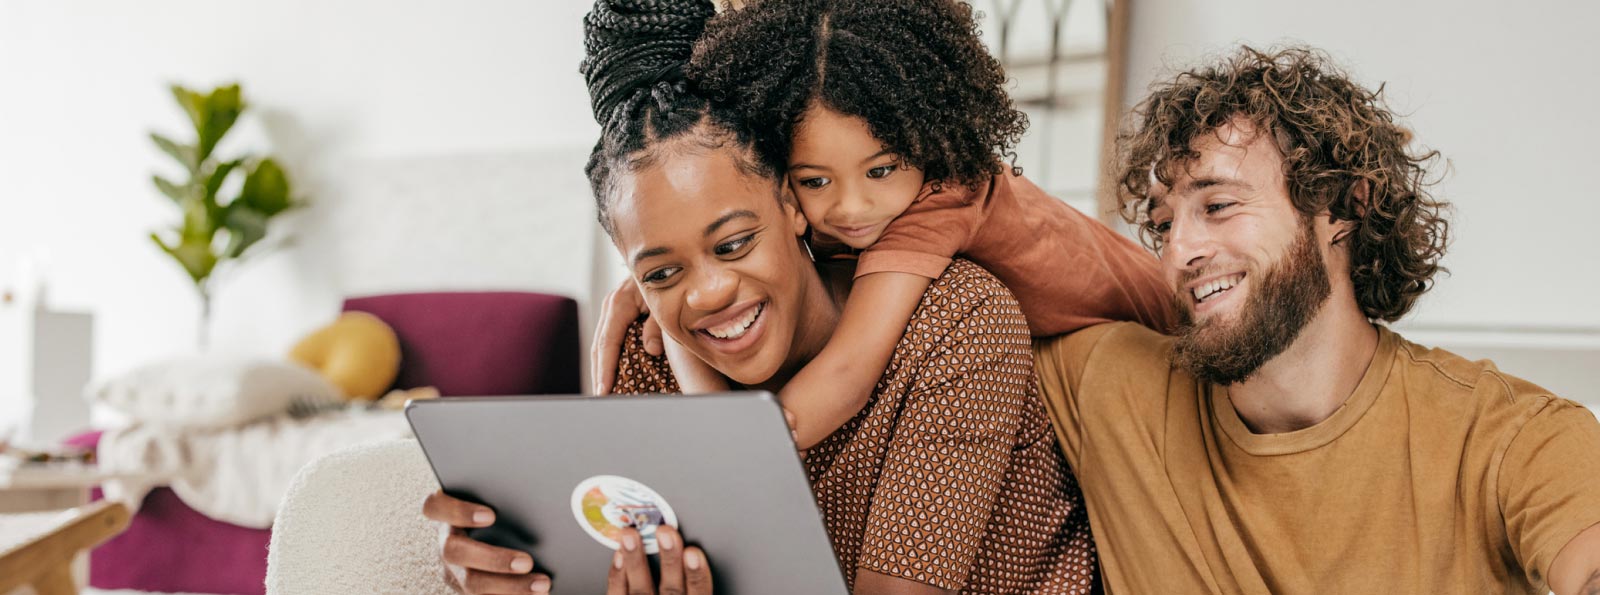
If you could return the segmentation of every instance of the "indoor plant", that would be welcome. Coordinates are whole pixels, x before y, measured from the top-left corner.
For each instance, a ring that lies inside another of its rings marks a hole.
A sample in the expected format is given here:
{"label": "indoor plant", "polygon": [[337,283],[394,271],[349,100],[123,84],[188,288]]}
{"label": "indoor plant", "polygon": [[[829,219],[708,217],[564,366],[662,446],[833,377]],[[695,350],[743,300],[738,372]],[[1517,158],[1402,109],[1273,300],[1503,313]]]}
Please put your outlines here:
{"label": "indoor plant", "polygon": [[[173,181],[158,174],[152,176],[155,186],[179,208],[183,219],[166,234],[151,232],[151,239],[181,266],[195,285],[201,304],[201,319],[198,331],[200,347],[205,346],[211,312],[212,286],[218,268],[244,258],[266,236],[269,220],[296,205],[285,172],[273,158],[242,155],[225,161],[213,152],[247,107],[236,83],[202,93],[174,84],[170,90],[193,124],[194,142],[184,143],[158,133],[149,135],[159,148],[181,164],[188,175],[185,181]],[[234,189],[226,201],[219,198],[225,188]],[[242,178],[242,183],[229,185],[229,180]]]}

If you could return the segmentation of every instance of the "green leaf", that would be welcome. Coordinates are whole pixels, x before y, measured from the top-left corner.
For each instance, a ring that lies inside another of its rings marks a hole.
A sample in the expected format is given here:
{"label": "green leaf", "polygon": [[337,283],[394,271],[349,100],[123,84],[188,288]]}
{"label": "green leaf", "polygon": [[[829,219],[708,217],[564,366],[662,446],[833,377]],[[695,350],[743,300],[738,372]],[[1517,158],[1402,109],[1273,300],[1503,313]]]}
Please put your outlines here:
{"label": "green leaf", "polygon": [[195,130],[198,131],[202,129],[206,118],[205,103],[204,97],[197,93],[180,85],[172,84],[170,89],[175,99],[188,115]]}
{"label": "green leaf", "polygon": [[150,136],[154,143],[165,153],[171,156],[187,169],[192,175],[199,167],[197,151],[195,147],[179,143],[157,133],[151,133]]}
{"label": "green leaf", "polygon": [[229,232],[229,243],[224,253],[226,258],[239,258],[252,246],[264,238],[267,232],[267,223],[270,216],[257,211],[244,202],[233,202],[227,209],[224,224]]}
{"label": "green leaf", "polygon": [[217,260],[210,250],[210,246],[195,242],[186,237],[180,240],[176,246],[170,246],[153,232],[150,237],[163,251],[176,260],[196,285],[202,285],[214,270]]}
{"label": "green leaf", "polygon": [[217,194],[231,172],[242,163],[242,160],[234,160],[219,164],[211,174],[205,185],[206,196],[214,202]]}
{"label": "green leaf", "polygon": [[152,180],[154,184],[162,193],[170,198],[177,204],[182,205],[189,197],[187,186],[181,186],[175,183],[165,179],[158,175],[152,175]]}
{"label": "green leaf", "polygon": [[197,123],[197,131],[199,138],[198,148],[202,160],[208,158],[223,136],[229,131],[245,108],[238,84],[215,88],[209,95],[202,98],[204,116],[203,121]]}
{"label": "green leaf", "polygon": [[286,173],[272,158],[261,159],[246,177],[239,197],[236,202],[241,201],[254,210],[268,217],[275,216],[292,206],[292,201],[289,195],[289,183]]}

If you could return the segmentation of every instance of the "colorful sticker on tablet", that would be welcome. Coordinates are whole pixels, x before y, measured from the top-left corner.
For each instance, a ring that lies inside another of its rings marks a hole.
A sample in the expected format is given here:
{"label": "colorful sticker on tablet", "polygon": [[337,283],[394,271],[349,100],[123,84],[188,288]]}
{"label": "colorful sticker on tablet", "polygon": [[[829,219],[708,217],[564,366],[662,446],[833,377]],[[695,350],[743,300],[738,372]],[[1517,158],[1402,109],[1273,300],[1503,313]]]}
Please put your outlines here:
{"label": "colorful sticker on tablet", "polygon": [[640,532],[646,553],[657,554],[659,549],[656,539],[656,528],[661,525],[678,526],[677,518],[669,504],[655,491],[639,482],[619,476],[599,475],[582,481],[574,489],[571,502],[576,522],[595,540],[612,549],[620,548],[618,538],[623,528],[632,527]]}

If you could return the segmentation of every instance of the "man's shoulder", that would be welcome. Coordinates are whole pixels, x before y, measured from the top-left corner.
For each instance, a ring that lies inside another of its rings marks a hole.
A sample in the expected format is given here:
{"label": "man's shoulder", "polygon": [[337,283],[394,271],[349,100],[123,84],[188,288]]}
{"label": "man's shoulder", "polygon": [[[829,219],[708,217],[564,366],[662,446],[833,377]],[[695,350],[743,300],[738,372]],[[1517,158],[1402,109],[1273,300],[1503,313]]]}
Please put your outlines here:
{"label": "man's shoulder", "polygon": [[1445,349],[1426,346],[1407,340],[1396,332],[1396,347],[1395,356],[1398,375],[1391,373],[1391,378],[1403,377],[1409,390],[1415,390],[1439,399],[1475,399],[1489,406],[1505,405],[1510,406],[1524,405],[1534,400],[1561,399],[1558,395],[1532,382],[1501,371],[1492,360],[1471,360]]}
{"label": "man's shoulder", "polygon": [[1136,323],[1128,322],[1114,322],[1091,326],[1069,334],[1035,340],[1034,349],[1039,367],[1050,368],[1048,376],[1068,380],[1079,390],[1112,391],[1125,394],[1138,393],[1165,394],[1174,378],[1170,357],[1173,339]]}
{"label": "man's shoulder", "polygon": [[1440,416],[1470,416],[1475,433],[1489,432],[1517,434],[1526,422],[1540,413],[1552,413],[1571,408],[1587,411],[1584,407],[1528,380],[1502,371],[1490,360],[1471,360],[1445,349],[1426,346],[1411,342],[1396,334],[1395,367],[1389,375],[1389,383],[1401,383],[1408,401],[1429,408]]}
{"label": "man's shoulder", "polygon": [[1134,322],[1112,322],[1091,326],[1069,334],[1040,340],[1044,342],[1056,342],[1063,348],[1083,359],[1086,366],[1123,365],[1170,368],[1170,355],[1173,341],[1171,337]]}

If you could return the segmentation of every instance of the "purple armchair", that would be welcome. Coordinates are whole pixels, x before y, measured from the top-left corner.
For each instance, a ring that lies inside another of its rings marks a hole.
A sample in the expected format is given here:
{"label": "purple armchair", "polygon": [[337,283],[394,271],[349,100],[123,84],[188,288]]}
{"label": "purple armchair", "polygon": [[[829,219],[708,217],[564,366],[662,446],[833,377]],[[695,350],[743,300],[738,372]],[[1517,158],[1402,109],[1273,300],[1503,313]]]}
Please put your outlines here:
{"label": "purple armchair", "polygon": [[[369,312],[393,327],[401,343],[402,363],[394,388],[437,387],[443,396],[489,396],[531,394],[572,394],[580,391],[578,315],[576,301],[563,297],[525,292],[401,293],[348,299],[343,310]],[[91,552],[89,584],[95,588],[253,595],[263,593],[270,530],[246,528],[210,519],[183,504],[169,488],[152,490],[126,531]],[[78,445],[94,445],[100,434],[92,433],[71,440]]]}

